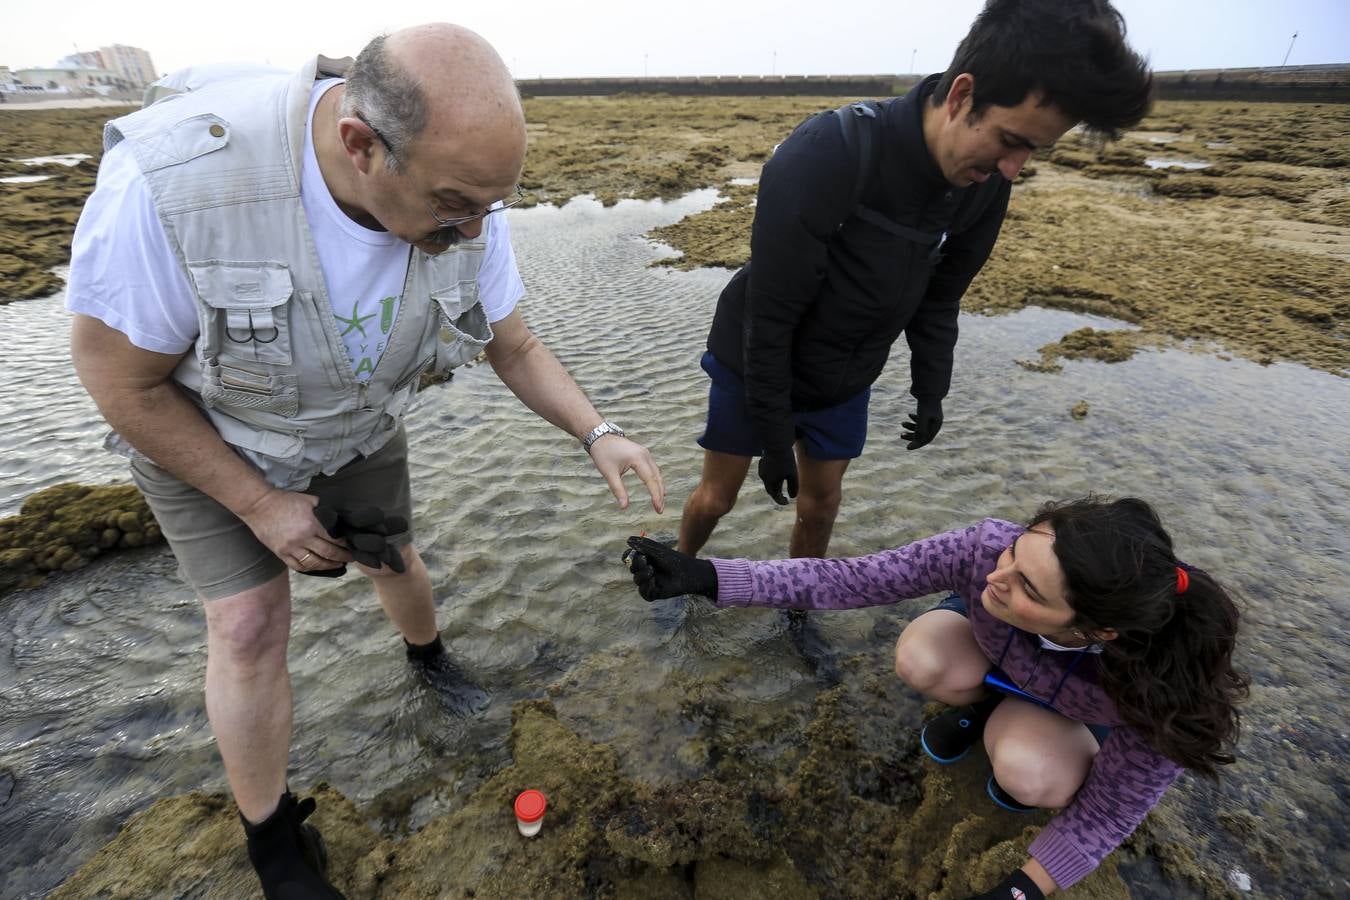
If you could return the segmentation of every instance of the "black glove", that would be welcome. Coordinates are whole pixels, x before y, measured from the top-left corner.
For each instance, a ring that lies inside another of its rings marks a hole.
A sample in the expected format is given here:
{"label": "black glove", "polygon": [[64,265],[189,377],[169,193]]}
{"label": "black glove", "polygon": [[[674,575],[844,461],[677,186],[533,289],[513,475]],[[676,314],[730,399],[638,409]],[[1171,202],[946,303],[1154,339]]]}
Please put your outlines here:
{"label": "black glove", "polygon": [[906,450],[912,450],[920,448],[930,443],[937,435],[943,425],[943,416],[941,400],[919,400],[917,412],[909,414],[908,420],[902,427],[902,439],[907,440]]}
{"label": "black glove", "polygon": [[765,451],[758,465],[758,473],[770,497],[779,505],[787,505],[788,499],[783,496],[782,485],[786,482],[787,498],[796,498],[798,491],[798,475],[794,451],[790,447],[783,451]]}
{"label": "black glove", "polygon": [[969,900],[1011,900],[1023,898],[1027,900],[1044,900],[1044,894],[1030,877],[1020,869],[1011,874],[995,887],[983,893],[973,896]]}
{"label": "black glove", "polygon": [[630,566],[634,582],[643,598],[648,602],[688,594],[697,594],[713,600],[717,597],[718,582],[716,570],[711,562],[700,560],[645,537],[632,536],[627,541],[629,549],[624,552],[622,559]]}
{"label": "black glove", "polygon": [[[405,567],[399,547],[388,541],[389,537],[401,534],[408,530],[408,523],[404,517],[396,515],[388,516],[378,507],[371,505],[348,507],[330,507],[321,503],[314,508],[314,515],[332,538],[345,540],[357,562],[376,569],[386,565],[397,573],[404,573]],[[303,573],[320,577],[338,577],[346,573],[345,565],[333,569],[310,571]]]}

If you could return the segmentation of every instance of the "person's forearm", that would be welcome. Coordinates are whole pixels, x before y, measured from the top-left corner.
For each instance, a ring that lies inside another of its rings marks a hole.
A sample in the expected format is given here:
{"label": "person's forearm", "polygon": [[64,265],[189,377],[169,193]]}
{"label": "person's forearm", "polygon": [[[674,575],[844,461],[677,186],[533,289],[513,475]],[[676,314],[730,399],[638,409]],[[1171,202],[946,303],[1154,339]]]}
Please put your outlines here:
{"label": "person's forearm", "polygon": [[91,394],[108,423],[135,448],[162,468],[211,497],[242,518],[271,488],[258,471],[229,447],[191,401],[170,381],[146,389],[92,390]]}
{"label": "person's forearm", "polygon": [[1022,867],[1022,871],[1034,882],[1044,895],[1048,896],[1058,890],[1058,886],[1041,863],[1034,858],[1030,858],[1026,864]]}
{"label": "person's forearm", "polygon": [[508,354],[495,358],[489,353],[488,358],[499,378],[526,407],[550,423],[566,431],[579,440],[591,429],[602,421],[602,417],[560,362],[547,347],[531,335],[526,342]]}

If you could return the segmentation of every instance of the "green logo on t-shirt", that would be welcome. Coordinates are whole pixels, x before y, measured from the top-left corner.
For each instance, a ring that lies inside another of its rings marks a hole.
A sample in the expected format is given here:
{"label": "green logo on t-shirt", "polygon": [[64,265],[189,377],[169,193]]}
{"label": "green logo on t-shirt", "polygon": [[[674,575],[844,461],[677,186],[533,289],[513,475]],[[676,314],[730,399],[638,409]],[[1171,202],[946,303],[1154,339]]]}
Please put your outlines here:
{"label": "green logo on t-shirt", "polygon": [[367,320],[375,317],[374,313],[364,316],[359,316],[359,308],[357,302],[353,302],[352,312],[350,317],[334,316],[338,322],[347,326],[340,334],[344,337],[354,329],[359,331],[362,337],[366,337],[366,333],[362,323]]}

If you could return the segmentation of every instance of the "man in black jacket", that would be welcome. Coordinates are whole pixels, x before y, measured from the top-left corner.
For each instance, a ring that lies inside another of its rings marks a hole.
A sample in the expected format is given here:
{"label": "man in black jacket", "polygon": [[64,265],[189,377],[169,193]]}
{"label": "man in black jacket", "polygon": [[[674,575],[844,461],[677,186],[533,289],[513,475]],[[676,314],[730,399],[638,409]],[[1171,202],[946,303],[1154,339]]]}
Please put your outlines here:
{"label": "man in black jacket", "polygon": [[694,555],[733,505],[755,455],[766,491],[779,505],[796,496],[797,514],[790,545],[791,556],[824,556],[839,506],[844,471],[863,449],[869,392],[902,332],[910,348],[911,392],[918,405],[901,434],[911,451],[932,442],[943,422],[942,402],[950,385],[960,299],[996,243],[1014,179],[1032,152],[1053,143],[1075,123],[1107,137],[1137,123],[1149,109],[1153,81],[1144,61],[1126,45],[1124,20],[1106,0],[988,0],[945,74],[927,77],[904,97],[816,115],[799,125],[763,168],[751,240],[751,260],[729,281],[719,300],[702,365],[712,379],[702,479],[684,508],[678,549]]}

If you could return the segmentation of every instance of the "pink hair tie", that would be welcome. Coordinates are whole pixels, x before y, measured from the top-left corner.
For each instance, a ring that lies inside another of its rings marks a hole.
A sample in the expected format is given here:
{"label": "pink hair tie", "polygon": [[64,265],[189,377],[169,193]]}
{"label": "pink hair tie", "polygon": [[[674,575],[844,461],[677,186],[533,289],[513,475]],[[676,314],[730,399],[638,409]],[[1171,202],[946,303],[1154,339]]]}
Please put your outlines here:
{"label": "pink hair tie", "polygon": [[1180,566],[1176,566],[1176,591],[1178,595],[1185,594],[1189,586],[1189,576],[1187,570]]}

